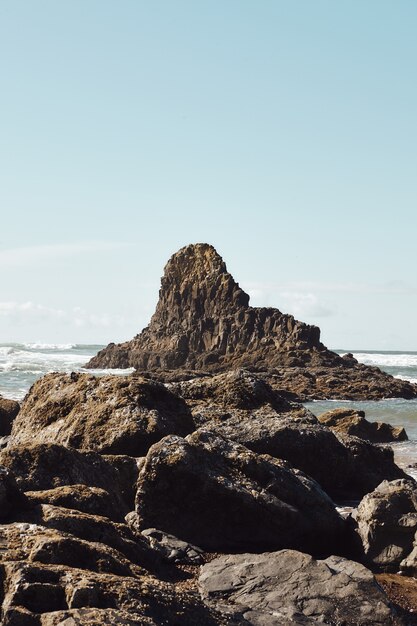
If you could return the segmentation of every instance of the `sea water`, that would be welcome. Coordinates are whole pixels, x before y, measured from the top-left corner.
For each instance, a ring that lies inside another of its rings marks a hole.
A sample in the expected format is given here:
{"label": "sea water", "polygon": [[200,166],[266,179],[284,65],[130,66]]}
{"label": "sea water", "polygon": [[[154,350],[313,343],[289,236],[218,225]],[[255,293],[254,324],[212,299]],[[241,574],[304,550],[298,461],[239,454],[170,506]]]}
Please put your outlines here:
{"label": "sea water", "polygon": [[[0,396],[21,401],[33,383],[47,372],[86,372],[100,375],[112,373],[122,375],[130,373],[134,369],[106,370],[85,370],[84,365],[104,346],[100,345],[70,344],[14,343],[2,343],[0,347]],[[351,407],[364,410],[367,418],[372,421],[385,421],[391,424],[404,426],[409,437],[409,441],[393,445],[397,462],[410,474],[417,478],[417,468],[409,467],[417,462],[417,400],[385,399],[378,401],[370,401],[366,402],[335,400],[310,402],[305,405],[316,415],[328,410],[340,407]],[[371,351],[352,351],[353,356],[361,363],[377,366],[395,377],[417,383],[417,352]],[[339,355],[347,352],[338,350]]]}

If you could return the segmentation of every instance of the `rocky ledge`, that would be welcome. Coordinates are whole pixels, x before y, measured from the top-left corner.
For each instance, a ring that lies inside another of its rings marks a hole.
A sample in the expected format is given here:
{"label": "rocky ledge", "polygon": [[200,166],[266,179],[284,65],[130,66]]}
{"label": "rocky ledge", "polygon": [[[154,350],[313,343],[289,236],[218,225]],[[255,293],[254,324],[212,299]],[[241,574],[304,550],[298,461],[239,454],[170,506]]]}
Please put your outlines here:
{"label": "rocky ledge", "polygon": [[[11,431],[0,454],[0,585],[1,623],[5,626],[137,626],[303,626],[323,623],[333,626],[412,626],[417,594],[417,484],[395,464],[391,447],[371,443],[362,424],[355,436],[323,424],[306,408],[287,399],[256,374],[240,369],[165,385],[137,374],[121,377],[80,374],[49,374],[33,385],[17,415],[11,421]],[[357,503],[351,515],[341,515],[335,503],[349,498]]]}
{"label": "rocky ledge", "polygon": [[189,378],[208,373],[212,374],[240,367],[257,372],[274,387],[294,399],[379,399],[385,397],[417,398],[417,386],[390,376],[377,368],[360,364],[349,354],[342,357],[326,348],[320,341],[320,329],[296,320],[274,308],[249,307],[249,297],[227,271],[225,263],[213,247],[207,244],[196,244],[184,247],[173,255],[165,267],[157,307],[148,327],[130,341],[120,344],[110,344],[88,363],[88,368],[125,368],[132,367],[165,381]]}

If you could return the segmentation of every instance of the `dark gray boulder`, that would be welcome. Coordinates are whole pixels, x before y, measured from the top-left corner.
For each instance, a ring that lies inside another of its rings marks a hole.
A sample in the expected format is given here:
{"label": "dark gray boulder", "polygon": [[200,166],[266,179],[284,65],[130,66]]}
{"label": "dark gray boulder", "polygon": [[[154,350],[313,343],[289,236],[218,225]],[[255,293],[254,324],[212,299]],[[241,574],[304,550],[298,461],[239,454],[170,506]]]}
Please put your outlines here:
{"label": "dark gray boulder", "polygon": [[208,604],[233,613],[240,609],[245,620],[253,626],[276,626],[305,625],[321,623],[337,626],[392,626],[402,624],[391,608],[387,597],[377,584],[372,573],[361,564],[339,557],[331,556],[325,560],[316,560],[308,555],[290,549],[271,553],[228,555],[221,556],[202,566],[199,581],[200,594]]}
{"label": "dark gray boulder", "polygon": [[[361,539],[365,555],[370,564],[379,568],[394,571],[399,568],[403,569],[403,561],[409,556],[413,549],[413,543],[417,528],[417,485],[412,479],[406,480],[384,481],[371,493],[367,494],[362,500],[354,514],[357,525],[357,531]],[[404,568],[409,570],[413,568],[412,559],[404,564]]]}
{"label": "dark gray boulder", "polygon": [[323,554],[340,548],[345,540],[345,527],[332,502],[316,482],[285,462],[266,455],[259,455],[236,443],[201,429],[184,439],[174,436],[167,437],[151,447],[139,474],[136,501],[140,529],[154,527],[209,551],[260,551],[290,547]]}

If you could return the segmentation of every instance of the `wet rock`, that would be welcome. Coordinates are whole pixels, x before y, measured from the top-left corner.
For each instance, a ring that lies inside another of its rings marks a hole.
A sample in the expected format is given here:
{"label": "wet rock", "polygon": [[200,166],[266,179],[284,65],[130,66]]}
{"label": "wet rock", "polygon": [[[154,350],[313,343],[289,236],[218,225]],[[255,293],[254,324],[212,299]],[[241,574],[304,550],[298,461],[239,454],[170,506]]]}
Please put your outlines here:
{"label": "wet rock", "polygon": [[[119,472],[115,464],[95,452],[81,452],[77,450],[54,444],[25,445],[9,446],[0,453],[0,463],[11,470],[19,486],[22,491],[43,491],[71,485],[83,485],[100,488],[108,491],[113,499],[114,507],[112,517],[123,516],[133,508],[133,502],[129,501],[129,493],[126,493],[126,476]],[[133,486],[129,486],[130,492]]]}
{"label": "wet rock", "polygon": [[142,456],[152,444],[169,434],[185,435],[193,430],[193,422],[184,401],[171,393],[160,383],[134,376],[120,377],[115,376],[97,377],[85,374],[55,374],[46,375],[34,384],[25,399],[21,411],[14,422],[12,434],[14,444],[31,443],[55,443],[86,451],[94,450],[105,454]]}
{"label": "wet rock", "polygon": [[14,400],[7,399],[0,396],[0,437],[10,435],[12,429],[12,425],[14,420],[19,412],[20,406],[18,402]]}
{"label": "wet rock", "polygon": [[245,447],[201,429],[184,439],[174,436],[167,437],[150,449],[139,475],[136,505],[141,530],[154,527],[209,551],[261,551],[286,547],[310,550],[316,554],[339,548],[346,539],[344,523],[337,513],[332,502],[315,481],[289,466],[286,462],[253,453]]}
{"label": "wet rock", "polygon": [[318,416],[319,422],[337,432],[358,437],[374,443],[386,443],[398,441],[404,441],[408,439],[405,429],[402,427],[395,427],[383,422],[370,422],[366,420],[364,412],[353,409],[338,408],[324,413]]}
{"label": "wet rock", "polygon": [[371,493],[367,494],[360,503],[354,515],[357,523],[357,530],[362,542],[365,555],[369,562],[375,566],[393,571],[400,568],[402,562],[411,552],[413,548],[413,542],[417,528],[417,489],[416,484],[412,479],[406,480],[384,481]]}
{"label": "wet rock", "polygon": [[227,605],[233,610],[241,606],[243,617],[254,626],[266,625],[271,626],[302,625],[320,623],[349,626],[392,626],[402,623],[390,607],[388,599],[376,582],[371,572],[360,564],[339,557],[331,556],[325,560],[315,560],[309,555],[291,550],[283,550],[273,553],[228,555],[220,556],[201,568],[199,586],[202,597],[210,604],[226,610]]}
{"label": "wet rock", "polygon": [[111,343],[86,365],[91,368],[134,367],[140,371],[156,373],[167,381],[174,370],[178,380],[192,372],[219,372],[239,367],[250,368],[261,373],[273,383],[273,387],[300,399],[315,398],[333,398],[376,399],[384,397],[400,397],[411,398],[417,396],[417,386],[394,378],[376,368],[359,364],[351,354],[342,357],[327,349],[320,341],[320,328],[302,323],[274,308],[257,308],[249,306],[249,297],[234,280],[222,259],[213,247],[207,244],[197,244],[184,247],[171,257],[167,264],[162,278],[158,304],[148,327],[130,341],[118,345]]}

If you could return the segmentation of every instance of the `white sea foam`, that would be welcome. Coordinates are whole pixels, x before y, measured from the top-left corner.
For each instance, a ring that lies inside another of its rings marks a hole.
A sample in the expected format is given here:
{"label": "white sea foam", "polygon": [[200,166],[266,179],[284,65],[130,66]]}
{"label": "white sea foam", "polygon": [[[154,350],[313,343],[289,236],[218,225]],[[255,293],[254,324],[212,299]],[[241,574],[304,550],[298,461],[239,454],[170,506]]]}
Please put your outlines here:
{"label": "white sea foam", "polygon": [[417,378],[404,375],[396,375],[395,377],[402,380],[415,384],[417,384]]}
{"label": "white sea foam", "polygon": [[360,362],[367,365],[373,365],[382,367],[417,367],[417,354],[405,353],[378,353],[356,352],[352,352],[353,356]]}
{"label": "white sea foam", "polygon": [[77,344],[67,343],[24,343],[23,346],[28,349],[33,350],[70,350],[77,347]]}

